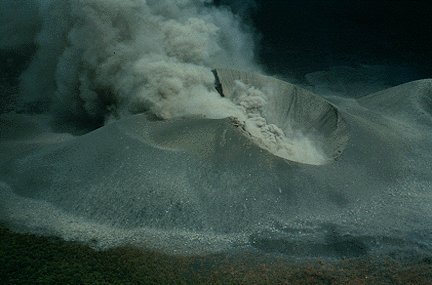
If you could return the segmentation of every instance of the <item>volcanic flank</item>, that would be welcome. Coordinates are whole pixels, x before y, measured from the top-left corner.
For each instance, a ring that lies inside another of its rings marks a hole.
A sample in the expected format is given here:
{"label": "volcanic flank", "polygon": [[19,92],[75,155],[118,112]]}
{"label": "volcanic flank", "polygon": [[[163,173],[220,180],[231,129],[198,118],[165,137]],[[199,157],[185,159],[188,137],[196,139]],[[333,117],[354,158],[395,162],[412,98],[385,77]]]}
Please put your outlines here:
{"label": "volcanic flank", "polygon": [[[339,22],[341,11],[322,18],[321,8],[311,21],[286,27],[287,10],[280,10],[282,27],[264,17],[271,31],[263,37],[262,59],[254,47],[259,37],[242,19],[252,1],[238,1],[238,9],[225,6],[228,1],[188,0],[177,1],[165,0],[8,1],[0,1],[0,64],[8,68],[0,71],[0,221],[12,230],[54,236],[86,243],[96,248],[108,248],[128,244],[176,254],[263,252],[304,259],[310,257],[340,258],[375,255],[428,256],[432,253],[432,178],[432,81],[428,79],[399,84],[419,77],[409,68],[379,67],[380,61],[359,62],[347,54],[339,54],[344,61],[333,61],[332,54],[324,51],[343,35],[343,46],[356,47],[355,38],[372,36],[371,47],[379,46],[373,32],[357,31],[358,21]],[[334,26],[346,23],[348,30],[330,32],[313,19],[336,19]],[[288,0],[292,19],[302,20],[310,13],[297,13],[298,5]],[[367,18],[369,24],[384,19],[391,27],[409,20],[387,21],[388,12],[385,17]],[[311,1],[310,7],[326,7],[334,5],[335,1]],[[389,42],[384,38],[381,46],[397,49],[399,38]],[[320,43],[312,58],[307,56],[316,42],[301,41],[310,37]],[[266,75],[277,66],[284,67],[274,72],[291,83]],[[360,1],[366,12],[372,11],[370,3]],[[319,26],[316,34],[301,30]],[[407,47],[411,50],[414,41],[408,36]],[[387,80],[390,73],[403,79]],[[355,10],[344,2],[345,9]],[[421,13],[428,14],[424,4]]]}
{"label": "volcanic flank", "polygon": [[[1,115],[2,135],[0,146],[2,158],[0,173],[1,182],[0,200],[2,220],[17,228],[87,242],[96,240],[99,247],[108,247],[129,243],[171,252],[194,254],[244,248],[283,253],[290,256],[357,256],[369,253],[383,253],[395,250],[408,253],[415,249],[422,252],[430,252],[431,198],[427,191],[431,188],[430,173],[432,157],[428,151],[432,145],[430,102],[432,89],[430,80],[412,82],[355,100],[344,99],[331,103],[294,85],[260,75],[220,69],[217,73],[225,97],[241,104],[249,97],[264,91],[269,95],[256,113],[262,115],[268,125],[273,124],[285,133],[284,142],[290,143],[290,132],[299,130],[304,135],[312,134],[329,163],[313,165],[277,153],[252,131],[247,118],[242,124],[249,134],[234,126],[232,118],[210,119],[197,117],[157,120],[145,114],[130,116],[81,136],[74,136],[54,133],[45,125],[43,115],[36,129],[35,122],[18,113]],[[11,129],[19,127],[25,134],[14,133]]]}

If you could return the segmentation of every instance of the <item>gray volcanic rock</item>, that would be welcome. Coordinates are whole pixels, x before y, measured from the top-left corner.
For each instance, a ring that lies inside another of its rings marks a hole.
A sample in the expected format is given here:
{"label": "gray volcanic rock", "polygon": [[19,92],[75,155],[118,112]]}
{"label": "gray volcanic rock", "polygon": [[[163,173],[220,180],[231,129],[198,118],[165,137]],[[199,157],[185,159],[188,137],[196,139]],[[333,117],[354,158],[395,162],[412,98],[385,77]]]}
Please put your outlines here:
{"label": "gray volcanic rock", "polygon": [[277,126],[288,136],[294,136],[299,132],[313,138],[314,143],[324,154],[326,162],[328,162],[339,156],[342,152],[348,140],[348,129],[337,109],[324,99],[312,93],[297,86],[272,77],[228,69],[217,69],[215,70],[224,97],[232,98],[236,96],[236,82],[240,82],[258,89],[267,95],[267,101],[263,108],[263,116],[268,122]]}
{"label": "gray volcanic rock", "polygon": [[[310,132],[322,143],[325,156],[332,158],[324,164],[315,165],[293,161],[277,156],[262,147],[229,118],[216,120],[201,118],[187,118],[157,121],[144,114],[127,117],[84,135],[75,137],[45,132],[49,140],[40,140],[40,135],[18,136],[9,131],[2,134],[0,145],[0,214],[1,220],[22,230],[57,235],[67,239],[96,242],[103,247],[131,243],[173,252],[194,254],[232,249],[255,249],[295,256],[345,257],[393,252],[412,254],[431,252],[432,222],[432,170],[432,123],[431,106],[432,80],[422,80],[395,87],[357,100],[340,98],[330,103],[318,96],[288,83],[271,83],[280,90],[271,94],[286,93],[286,97],[270,97],[263,113],[270,122],[284,128],[301,129],[306,135]],[[217,70],[224,96],[231,97],[231,83],[240,80],[245,84],[264,86],[273,79],[233,71]],[[20,115],[9,114],[1,117],[2,130],[15,121],[25,122]],[[25,139],[32,147],[21,148],[19,142]]]}

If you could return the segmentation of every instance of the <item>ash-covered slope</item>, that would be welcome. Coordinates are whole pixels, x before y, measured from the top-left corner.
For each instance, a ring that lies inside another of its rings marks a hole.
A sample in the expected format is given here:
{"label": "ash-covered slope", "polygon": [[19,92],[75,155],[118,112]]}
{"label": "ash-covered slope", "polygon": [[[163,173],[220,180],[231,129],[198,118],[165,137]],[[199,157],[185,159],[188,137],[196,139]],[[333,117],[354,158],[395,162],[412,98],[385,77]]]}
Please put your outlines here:
{"label": "ash-covered slope", "polygon": [[[45,134],[50,140],[37,140],[40,136],[14,136],[13,132],[3,132],[0,144],[2,156],[0,167],[0,219],[20,229],[108,246],[131,243],[172,252],[193,254],[233,249],[257,249],[294,256],[357,256],[365,254],[396,252],[410,254],[431,253],[432,203],[431,155],[432,140],[430,104],[431,80],[422,80],[392,88],[358,100],[344,100],[331,104],[295,86],[285,89],[295,99],[268,100],[283,113],[267,113],[273,124],[283,124],[283,118],[292,118],[300,129],[304,117],[306,131],[315,122],[324,128],[323,142],[338,151],[341,139],[345,142],[345,149],[336,159],[321,165],[314,165],[287,160],[268,151],[242,130],[232,118],[214,120],[196,117],[161,121],[153,120],[145,114],[132,116],[107,125],[83,136],[54,138],[59,134]],[[20,115],[2,115],[2,128],[20,119]],[[229,96],[222,73],[218,72],[225,96]],[[322,121],[330,111],[337,113],[337,118]],[[344,132],[335,131],[341,119],[344,123]],[[30,146],[21,148],[23,140]],[[403,120],[394,118],[403,113]]]}
{"label": "ash-covered slope", "polygon": [[416,124],[414,123],[429,125],[431,124],[432,104],[432,80],[418,80],[366,96],[359,99],[359,103],[367,108],[391,118],[405,121],[409,124]]}
{"label": "ash-covered slope", "polygon": [[[276,144],[270,144],[264,140],[257,140],[258,144],[267,149],[274,154],[283,158],[309,164],[324,164],[330,162],[341,154],[348,140],[348,128],[335,107],[321,97],[299,87],[273,77],[229,69],[218,69],[214,71],[221,95],[235,102],[245,94],[251,98],[255,93],[262,93],[265,101],[262,105],[260,110],[251,113],[263,119],[268,124],[276,126],[280,133],[276,137]],[[306,149],[304,137],[313,140],[313,148],[319,149],[320,154],[313,153],[312,158],[301,150]],[[299,149],[294,148],[292,143],[300,145]],[[257,104],[252,104],[255,109]],[[262,134],[258,139],[263,138]]]}

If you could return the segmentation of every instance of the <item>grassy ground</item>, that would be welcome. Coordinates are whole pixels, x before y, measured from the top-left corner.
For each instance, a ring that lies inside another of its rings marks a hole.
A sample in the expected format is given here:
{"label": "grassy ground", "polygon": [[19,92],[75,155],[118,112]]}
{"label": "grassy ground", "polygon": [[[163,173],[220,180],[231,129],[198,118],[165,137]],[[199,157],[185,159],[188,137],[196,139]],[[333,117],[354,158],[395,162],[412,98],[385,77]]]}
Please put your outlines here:
{"label": "grassy ground", "polygon": [[318,260],[302,264],[294,264],[282,259],[270,259],[263,257],[242,256],[230,257],[220,255],[201,257],[176,257],[129,247],[118,248],[105,251],[96,251],[86,246],[72,242],[66,242],[59,239],[14,233],[0,225],[0,284],[7,284],[357,284],[432,284],[432,259],[425,259],[409,264],[401,264],[391,259],[381,260],[345,260],[333,263]]}

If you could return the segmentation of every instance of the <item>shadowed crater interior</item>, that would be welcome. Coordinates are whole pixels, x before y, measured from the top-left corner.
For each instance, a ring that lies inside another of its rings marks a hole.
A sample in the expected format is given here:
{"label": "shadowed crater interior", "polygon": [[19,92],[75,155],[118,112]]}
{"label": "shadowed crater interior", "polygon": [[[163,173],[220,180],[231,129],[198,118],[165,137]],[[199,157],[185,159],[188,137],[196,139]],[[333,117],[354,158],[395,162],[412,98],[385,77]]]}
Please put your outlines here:
{"label": "shadowed crater interior", "polygon": [[[274,154],[285,159],[302,163],[317,165],[326,164],[335,160],[343,151],[349,139],[349,130],[337,108],[323,98],[290,83],[272,77],[241,71],[229,69],[217,69],[213,71],[216,80],[215,87],[221,95],[249,109],[249,113],[254,114],[250,117],[256,121],[258,116],[261,121],[257,124],[259,128],[268,130],[266,134],[250,132],[251,127],[247,128],[247,122],[245,129],[255,143]],[[245,103],[241,96],[247,96],[252,99]]]}

